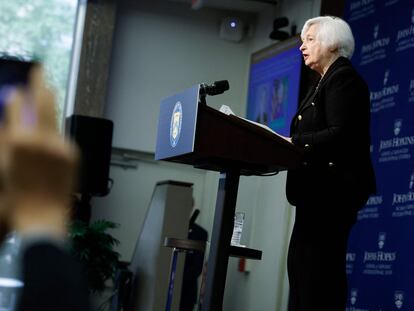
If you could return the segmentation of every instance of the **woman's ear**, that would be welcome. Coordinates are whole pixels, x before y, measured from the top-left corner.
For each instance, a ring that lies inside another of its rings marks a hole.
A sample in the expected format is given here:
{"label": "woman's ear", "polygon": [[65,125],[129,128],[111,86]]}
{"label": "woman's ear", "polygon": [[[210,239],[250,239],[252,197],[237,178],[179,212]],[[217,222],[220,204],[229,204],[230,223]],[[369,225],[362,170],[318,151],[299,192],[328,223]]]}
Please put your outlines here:
{"label": "woman's ear", "polygon": [[331,45],[333,46],[329,47],[329,50],[330,52],[335,54],[336,53],[339,51],[339,47],[336,45]]}

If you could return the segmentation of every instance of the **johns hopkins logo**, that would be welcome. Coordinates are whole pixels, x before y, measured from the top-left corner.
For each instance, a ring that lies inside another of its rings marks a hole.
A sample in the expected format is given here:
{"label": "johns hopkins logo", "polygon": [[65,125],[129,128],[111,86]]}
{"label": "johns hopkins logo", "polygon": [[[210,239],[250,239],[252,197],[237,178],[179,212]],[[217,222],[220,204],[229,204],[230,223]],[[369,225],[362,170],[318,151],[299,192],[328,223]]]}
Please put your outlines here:
{"label": "johns hopkins logo", "polygon": [[411,175],[409,184],[409,188],[411,191],[414,187],[414,171]]}
{"label": "johns hopkins logo", "polygon": [[174,107],[171,118],[170,129],[170,143],[172,147],[176,146],[179,140],[181,132],[182,120],[182,104],[179,102],[177,102]]}
{"label": "johns hopkins logo", "polygon": [[374,26],[373,35],[374,39],[377,39],[379,31],[379,24],[378,24]]}
{"label": "johns hopkins logo", "polygon": [[384,86],[387,84],[390,72],[390,71],[391,70],[387,69],[384,74],[384,77],[383,82]]}
{"label": "johns hopkins logo", "polygon": [[351,289],[350,294],[350,301],[351,305],[355,305],[356,301],[357,301],[358,294],[358,290],[356,289]]}
{"label": "johns hopkins logo", "polygon": [[383,248],[385,244],[386,237],[386,233],[384,232],[380,232],[378,236],[378,245],[379,249],[383,249]]}
{"label": "johns hopkins logo", "polygon": [[402,119],[396,119],[394,122],[394,135],[397,136],[398,136],[401,130],[402,124]]}
{"label": "johns hopkins logo", "polygon": [[[375,262],[387,262],[391,264],[391,263],[396,262],[395,261],[397,257],[397,252],[385,252],[384,249],[386,238],[386,233],[384,232],[379,232],[378,235],[378,240],[377,244],[378,246],[378,250],[376,251],[371,252],[367,251],[364,252],[364,260],[363,258],[364,263]],[[388,274],[386,275],[391,275],[392,273],[392,267],[389,265],[387,265],[383,267],[381,266],[377,266],[376,269],[381,270]],[[370,268],[366,266],[367,269],[371,269]]]}
{"label": "johns hopkins logo", "polygon": [[398,308],[396,309],[401,309],[403,305],[404,299],[404,292],[402,291],[395,291],[394,295],[395,305]]}

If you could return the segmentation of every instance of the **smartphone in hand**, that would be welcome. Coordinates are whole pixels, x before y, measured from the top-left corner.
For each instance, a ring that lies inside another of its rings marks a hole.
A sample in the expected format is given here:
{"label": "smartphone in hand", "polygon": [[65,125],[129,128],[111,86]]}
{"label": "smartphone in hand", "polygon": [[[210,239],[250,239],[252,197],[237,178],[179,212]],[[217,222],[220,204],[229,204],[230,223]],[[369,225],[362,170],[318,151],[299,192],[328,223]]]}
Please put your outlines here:
{"label": "smartphone in hand", "polygon": [[36,63],[32,61],[28,61],[22,60],[16,58],[8,57],[0,57],[0,124],[4,122],[5,114],[5,106],[8,101],[9,97],[12,93],[17,87],[21,88],[25,88],[28,84],[29,76],[30,71]]}

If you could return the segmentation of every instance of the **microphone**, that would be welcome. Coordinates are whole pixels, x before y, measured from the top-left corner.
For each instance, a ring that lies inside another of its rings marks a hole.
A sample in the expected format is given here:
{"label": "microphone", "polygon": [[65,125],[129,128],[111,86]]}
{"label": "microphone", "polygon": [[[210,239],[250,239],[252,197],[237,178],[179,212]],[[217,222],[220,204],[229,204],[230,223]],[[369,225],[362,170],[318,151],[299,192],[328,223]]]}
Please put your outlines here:
{"label": "microphone", "polygon": [[218,81],[215,81],[212,85],[202,84],[200,86],[200,95],[204,96],[207,95],[213,96],[224,93],[225,91],[229,90],[229,82],[226,80],[222,80]]}

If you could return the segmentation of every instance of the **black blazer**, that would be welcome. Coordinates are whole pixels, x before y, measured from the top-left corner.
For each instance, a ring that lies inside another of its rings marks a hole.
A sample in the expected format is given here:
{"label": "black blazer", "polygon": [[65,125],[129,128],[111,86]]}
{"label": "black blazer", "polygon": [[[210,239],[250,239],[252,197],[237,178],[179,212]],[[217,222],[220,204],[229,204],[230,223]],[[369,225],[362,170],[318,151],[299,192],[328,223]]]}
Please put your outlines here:
{"label": "black blazer", "polygon": [[288,171],[286,190],[288,200],[292,205],[303,204],[349,200],[356,210],[364,205],[370,194],[375,192],[376,187],[374,173],[370,157],[370,97],[368,88],[364,80],[353,68],[350,61],[343,57],[339,57],[329,68],[324,76],[319,82],[319,86],[311,90],[299,106],[298,110],[291,123],[291,129],[292,142],[306,151],[303,164],[300,168]]}
{"label": "black blazer", "polygon": [[46,241],[42,242],[39,241],[31,245],[24,251],[22,265],[24,286],[19,300],[17,310],[22,311],[89,311],[88,291],[87,284],[79,264],[68,252],[60,247]]}

